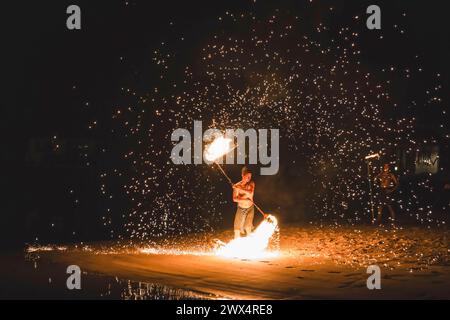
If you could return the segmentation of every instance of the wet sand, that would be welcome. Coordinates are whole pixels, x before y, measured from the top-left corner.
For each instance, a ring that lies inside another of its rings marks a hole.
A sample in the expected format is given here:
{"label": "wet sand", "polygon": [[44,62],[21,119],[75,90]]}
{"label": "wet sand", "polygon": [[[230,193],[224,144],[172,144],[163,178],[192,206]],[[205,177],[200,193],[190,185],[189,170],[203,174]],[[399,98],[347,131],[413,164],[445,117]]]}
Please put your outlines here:
{"label": "wet sand", "polygon": [[86,253],[57,255],[50,258],[64,264],[78,264],[82,269],[139,281],[161,283],[171,286],[191,289],[227,298],[236,299],[342,299],[348,298],[365,299],[377,298],[384,299],[402,298],[409,299],[430,299],[449,298],[450,273],[447,267],[431,267],[427,270],[410,272],[405,270],[393,271],[382,269],[382,290],[368,290],[366,286],[366,269],[342,267],[327,263],[316,264],[306,260],[301,263],[283,257],[260,261],[246,261],[213,257],[196,257],[184,255],[146,255],[142,254],[94,255]]}
{"label": "wet sand", "polygon": [[[369,227],[361,228],[325,228],[288,226],[281,229],[280,246],[280,256],[251,260],[219,257],[205,254],[194,255],[202,244],[216,237],[227,240],[231,235],[227,232],[183,240],[183,254],[174,254],[170,251],[161,251],[169,245],[158,246],[153,253],[143,253],[138,250],[120,248],[112,244],[91,244],[83,248],[67,248],[63,250],[38,251],[40,263],[51,263],[63,273],[68,265],[76,264],[87,274],[96,274],[139,282],[156,283],[174,288],[191,290],[213,298],[240,299],[440,299],[450,299],[450,263],[447,231],[419,229],[389,230]],[[370,263],[381,267],[381,290],[369,290],[366,285],[367,267]],[[172,243],[172,248],[177,251],[177,245]]]}

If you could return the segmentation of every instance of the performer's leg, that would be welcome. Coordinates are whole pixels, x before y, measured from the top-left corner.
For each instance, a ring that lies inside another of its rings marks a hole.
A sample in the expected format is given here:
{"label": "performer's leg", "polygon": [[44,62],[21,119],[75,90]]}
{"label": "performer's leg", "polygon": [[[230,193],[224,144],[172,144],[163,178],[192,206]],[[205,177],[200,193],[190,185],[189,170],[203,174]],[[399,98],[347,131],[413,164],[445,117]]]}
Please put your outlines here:
{"label": "performer's leg", "polygon": [[254,206],[253,206],[248,209],[247,214],[245,221],[245,226],[244,224],[245,231],[247,236],[250,235],[253,230],[253,226],[254,210]]}
{"label": "performer's leg", "polygon": [[381,205],[379,205],[378,208],[377,222],[379,225],[382,221],[382,214],[383,206]]}
{"label": "performer's leg", "polygon": [[391,217],[392,223],[396,222],[395,221],[395,212],[392,206],[393,205],[388,205],[388,207]]}
{"label": "performer's leg", "polygon": [[243,220],[242,210],[238,207],[235,214],[234,225],[234,236],[235,238],[239,238],[240,236]]}

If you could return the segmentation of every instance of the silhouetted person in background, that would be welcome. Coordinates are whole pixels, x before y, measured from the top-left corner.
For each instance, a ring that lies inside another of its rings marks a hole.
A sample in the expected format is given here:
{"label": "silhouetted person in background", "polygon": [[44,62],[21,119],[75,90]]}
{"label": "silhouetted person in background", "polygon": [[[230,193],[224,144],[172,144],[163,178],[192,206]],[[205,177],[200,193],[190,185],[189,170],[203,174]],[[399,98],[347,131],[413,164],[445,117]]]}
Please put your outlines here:
{"label": "silhouetted person in background", "polygon": [[378,186],[378,213],[377,222],[380,224],[382,221],[382,212],[384,207],[387,206],[391,216],[392,223],[396,222],[395,221],[395,212],[392,206],[394,201],[392,194],[398,187],[399,183],[397,178],[394,174],[390,172],[389,164],[384,164],[382,172],[378,174],[375,178],[375,185]]}

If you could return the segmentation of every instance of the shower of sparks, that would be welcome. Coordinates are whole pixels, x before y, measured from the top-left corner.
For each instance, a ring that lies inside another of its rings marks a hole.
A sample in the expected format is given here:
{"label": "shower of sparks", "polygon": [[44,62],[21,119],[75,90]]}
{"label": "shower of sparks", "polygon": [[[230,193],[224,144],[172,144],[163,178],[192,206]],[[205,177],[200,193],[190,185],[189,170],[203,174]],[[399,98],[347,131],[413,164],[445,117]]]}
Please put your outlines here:
{"label": "shower of sparks", "polygon": [[[198,43],[182,33],[175,20],[168,25],[180,36],[163,42],[151,52],[153,65],[132,71],[147,80],[144,91],[139,84],[132,82],[122,87],[122,95],[114,102],[114,110],[109,118],[102,116],[89,122],[89,129],[102,135],[109,129],[108,142],[101,149],[102,156],[97,161],[100,168],[100,189],[106,208],[101,220],[113,238],[131,238],[136,240],[163,239],[170,234],[211,231],[222,219],[224,205],[230,202],[214,181],[214,173],[205,166],[174,165],[170,160],[172,131],[179,128],[192,128],[193,120],[202,120],[205,126],[222,130],[226,128],[279,128],[283,143],[292,155],[289,159],[280,159],[281,164],[292,168],[305,167],[311,179],[307,197],[309,209],[319,221],[326,219],[341,223],[358,223],[369,219],[366,205],[368,194],[364,157],[377,151],[386,156],[383,161],[393,161],[396,149],[401,147],[407,157],[413,157],[423,142],[434,143],[438,139],[433,137],[425,141],[417,138],[415,110],[419,106],[440,114],[439,128],[445,132],[449,122],[443,103],[440,75],[428,70],[425,77],[421,56],[413,56],[402,65],[394,67],[388,63],[376,67],[365,64],[359,30],[366,28],[364,19],[343,20],[341,26],[326,26],[338,10],[325,10],[321,20],[314,18],[313,3],[305,2],[305,8],[298,16],[287,10],[278,9],[268,16],[259,16],[256,4],[246,12],[223,12],[209,31],[210,37]],[[398,201],[400,211],[422,224],[441,226],[445,219],[436,218],[426,195],[432,192],[429,177],[417,184],[407,181]],[[410,101],[404,101],[396,91],[396,84],[415,82],[422,83],[423,92],[415,91]],[[406,34],[399,21],[394,28],[399,34],[389,33],[373,40],[382,47],[387,38],[396,37],[402,39]],[[125,56],[117,58],[126,70],[130,68]],[[196,50],[195,59],[187,59],[190,55],[193,46]],[[442,136],[447,142],[450,136],[448,132]],[[86,153],[87,164],[93,163]],[[413,168],[401,173],[408,174]],[[192,40],[192,46],[185,44]],[[448,206],[442,209],[448,213]]]}
{"label": "shower of sparks", "polygon": [[37,252],[54,251],[66,251],[67,249],[68,248],[64,246],[60,246],[40,245],[31,245],[27,247],[26,250],[29,253]]}
{"label": "shower of sparks", "polygon": [[216,138],[215,138],[213,142],[212,142],[206,147],[204,156],[206,160],[210,161],[211,162],[215,161],[229,152],[232,148],[232,139],[223,137],[224,136],[220,136]]}
{"label": "shower of sparks", "polygon": [[203,256],[208,256],[212,254],[213,253],[209,250],[190,250],[170,249],[158,248],[150,247],[146,247],[148,248],[143,248],[139,250],[139,252],[147,254],[162,255],[184,255]]}
{"label": "shower of sparks", "polygon": [[278,255],[278,252],[274,251],[268,251],[266,250],[272,237],[278,226],[277,219],[270,214],[267,219],[264,219],[258,227],[248,236],[234,239],[217,249],[216,254],[219,256],[231,258],[252,259],[257,259],[261,258],[274,257]]}
{"label": "shower of sparks", "polygon": [[[334,264],[364,268],[371,264],[378,264],[390,269],[422,270],[432,266],[448,266],[450,262],[450,250],[448,246],[449,231],[444,229],[408,228],[399,228],[390,232],[382,228],[372,228],[367,226],[357,227],[353,226],[331,227],[324,228],[310,225],[305,226],[284,226],[277,258],[292,258],[301,259],[305,257],[315,258],[318,264],[329,263],[330,259]],[[25,249],[28,258],[38,258],[48,252],[59,252],[63,255],[82,252],[97,255],[116,255],[120,254],[129,255],[137,254],[160,255],[184,255],[218,257],[217,237],[226,239],[229,233],[224,231],[205,237],[194,235],[183,237],[169,244],[165,244],[149,246],[147,242],[135,243],[125,242],[120,244],[116,241],[83,245],[72,244],[67,246],[49,245],[30,245]],[[278,253],[268,251],[269,257]],[[269,242],[272,246],[274,238]],[[213,242],[217,245],[207,245]]]}

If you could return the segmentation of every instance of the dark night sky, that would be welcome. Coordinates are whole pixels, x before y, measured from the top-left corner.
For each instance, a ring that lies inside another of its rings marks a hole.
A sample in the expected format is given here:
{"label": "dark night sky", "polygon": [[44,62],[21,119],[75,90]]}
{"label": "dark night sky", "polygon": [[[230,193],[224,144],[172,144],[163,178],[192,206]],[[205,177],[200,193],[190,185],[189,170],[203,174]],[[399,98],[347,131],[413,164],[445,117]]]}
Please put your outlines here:
{"label": "dark night sky", "polygon": [[[41,163],[40,167],[30,169],[26,163],[27,149],[31,138],[47,138],[55,135],[69,139],[99,140],[83,127],[93,118],[99,119],[109,116],[111,108],[121,102],[120,88],[130,82],[143,93],[154,79],[148,73],[151,50],[162,41],[169,41],[177,35],[184,34],[186,45],[174,42],[182,54],[177,62],[181,66],[195,60],[196,51],[216,26],[216,17],[226,11],[244,11],[252,6],[251,1],[143,1],[131,0],[128,6],[124,1],[78,1],[16,1],[3,4],[0,28],[2,35],[2,95],[1,104],[3,177],[1,182],[3,191],[2,211],[9,223],[2,223],[2,235],[22,240],[31,237],[24,228],[23,217],[39,207],[51,199],[59,203],[55,210],[64,210],[65,204],[71,201],[66,192],[72,176],[81,174],[75,167],[63,180],[54,178],[65,174],[65,169],[56,169],[52,163]],[[404,63],[416,53],[420,53],[426,70],[440,70],[444,92],[448,92],[450,63],[450,29],[448,25],[448,12],[444,7],[444,1],[345,1],[314,1],[312,18],[319,20],[330,4],[335,5],[339,17],[346,20],[355,15],[365,16],[365,8],[370,4],[378,4],[382,9],[382,23],[385,27],[395,24],[395,20],[403,12],[407,13],[405,29],[409,32],[402,43],[389,43],[384,47],[375,46],[376,32],[361,30],[365,63],[374,67],[388,63]],[[302,12],[303,1],[259,1],[258,14],[262,16],[270,14],[274,8],[286,8],[294,12]],[[82,31],[70,31],[65,28],[66,9],[69,4],[78,4],[82,10]],[[435,115],[417,109],[420,125],[424,135],[441,133],[435,131]],[[417,90],[415,85],[403,88],[405,97]],[[89,179],[96,174],[88,171],[83,185],[89,185]],[[80,106],[87,102],[90,113],[80,112]],[[330,26],[338,26],[341,21],[329,21]],[[71,160],[63,165],[76,166]],[[127,62],[122,64],[119,57],[125,57]],[[108,140],[107,132],[103,132],[102,138]],[[169,26],[170,21],[176,22],[174,27]],[[96,217],[86,217],[95,221]]]}

